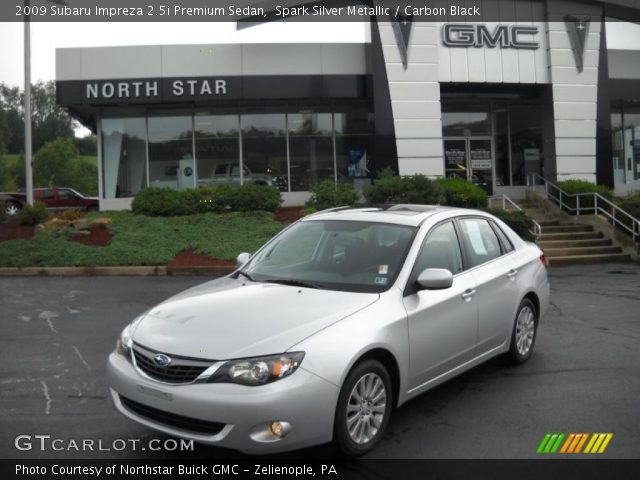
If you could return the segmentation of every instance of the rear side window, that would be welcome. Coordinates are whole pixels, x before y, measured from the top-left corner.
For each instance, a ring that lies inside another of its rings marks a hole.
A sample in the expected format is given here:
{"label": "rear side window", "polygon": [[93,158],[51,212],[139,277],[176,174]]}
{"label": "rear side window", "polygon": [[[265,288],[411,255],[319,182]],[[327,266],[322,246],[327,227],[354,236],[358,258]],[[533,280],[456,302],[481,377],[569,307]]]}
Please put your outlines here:
{"label": "rear side window", "polygon": [[491,222],[495,232],[499,239],[504,254],[508,253],[514,250],[514,248],[512,244],[506,235],[503,231],[495,222]]}
{"label": "rear side window", "polygon": [[53,190],[43,190],[38,199],[41,200],[49,200],[54,198],[54,194]]}
{"label": "rear side window", "polygon": [[66,199],[64,200],[71,199],[75,199],[76,195],[72,192],[69,190],[62,189],[58,191],[58,195],[59,199]]}
{"label": "rear side window", "polygon": [[479,218],[464,218],[459,221],[461,228],[463,240],[466,246],[469,256],[470,268],[485,263],[501,256],[501,251],[500,242],[494,231],[487,220]]}

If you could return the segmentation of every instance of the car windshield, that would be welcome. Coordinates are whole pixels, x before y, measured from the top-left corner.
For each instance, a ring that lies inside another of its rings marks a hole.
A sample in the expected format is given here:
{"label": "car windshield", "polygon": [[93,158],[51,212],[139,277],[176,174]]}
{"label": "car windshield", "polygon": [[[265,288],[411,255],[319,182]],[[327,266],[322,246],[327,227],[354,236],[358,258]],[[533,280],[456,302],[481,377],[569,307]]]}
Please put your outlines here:
{"label": "car windshield", "polygon": [[305,287],[358,292],[381,292],[387,290],[394,282],[403,264],[417,229],[409,226],[369,222],[333,220],[310,220],[297,223],[271,242],[254,257],[246,267],[242,269],[242,273],[255,281],[279,283]]}

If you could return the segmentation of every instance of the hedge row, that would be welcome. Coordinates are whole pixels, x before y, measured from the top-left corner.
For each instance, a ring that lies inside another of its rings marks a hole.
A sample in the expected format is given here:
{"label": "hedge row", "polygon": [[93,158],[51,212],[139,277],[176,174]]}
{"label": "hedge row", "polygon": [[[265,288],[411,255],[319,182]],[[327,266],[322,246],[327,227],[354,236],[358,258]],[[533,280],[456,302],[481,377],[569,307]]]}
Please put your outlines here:
{"label": "hedge row", "polygon": [[169,188],[161,188],[151,187],[143,189],[137,194],[132,203],[132,210],[136,213],[152,216],[181,216],[195,213],[237,211],[243,212],[254,211],[275,211],[279,208],[282,201],[278,188],[253,184],[246,184],[241,186],[222,185],[211,187],[201,187],[196,189],[176,190]]}
{"label": "hedge row", "polygon": [[432,180],[422,175],[405,176],[401,177],[396,175],[389,169],[384,169],[373,183],[364,193],[366,200],[371,203],[381,204],[386,203],[442,204],[456,207],[477,208],[482,208],[486,206],[487,200],[486,192],[481,188],[460,178],[443,178]]}

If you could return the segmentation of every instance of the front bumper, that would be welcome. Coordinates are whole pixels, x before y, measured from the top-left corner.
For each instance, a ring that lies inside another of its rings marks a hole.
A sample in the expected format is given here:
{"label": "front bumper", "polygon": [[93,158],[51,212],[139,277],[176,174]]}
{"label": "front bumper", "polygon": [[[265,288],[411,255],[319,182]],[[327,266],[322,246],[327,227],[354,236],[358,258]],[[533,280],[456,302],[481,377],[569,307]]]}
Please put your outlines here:
{"label": "front bumper", "polygon": [[[107,374],[113,401],[117,409],[126,416],[140,423],[173,436],[185,438],[204,443],[238,450],[247,453],[266,453],[292,450],[331,441],[332,437],[334,416],[339,390],[337,386],[301,368],[289,377],[263,386],[251,387],[234,384],[212,383],[177,385],[171,385],[144,378],[128,360],[114,352],[108,357]],[[162,412],[168,412],[167,419],[178,416],[224,424],[210,434],[177,427],[173,424],[164,423],[158,415],[146,416],[126,407],[126,399]],[[291,426],[288,434],[280,438],[269,433],[268,426],[273,421],[287,422]]]}

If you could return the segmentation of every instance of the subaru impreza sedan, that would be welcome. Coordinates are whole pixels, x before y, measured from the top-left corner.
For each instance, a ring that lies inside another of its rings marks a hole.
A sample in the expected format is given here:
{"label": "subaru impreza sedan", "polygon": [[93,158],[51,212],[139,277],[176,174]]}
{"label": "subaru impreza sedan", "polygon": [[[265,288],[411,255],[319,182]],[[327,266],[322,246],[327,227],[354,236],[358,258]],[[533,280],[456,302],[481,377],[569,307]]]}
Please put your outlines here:
{"label": "subaru impreza sedan", "polygon": [[253,255],[239,254],[239,268],[231,274],[187,290],[144,312],[124,329],[107,364],[112,399],[120,412],[133,420],[167,434],[251,453],[279,452],[334,441],[346,455],[360,456],[375,446],[385,432],[393,408],[498,354],[518,365],[532,356],[538,325],[550,302],[546,258],[536,245],[524,241],[499,219],[485,212],[436,206],[399,205],[335,209],[311,215],[287,227]]}

